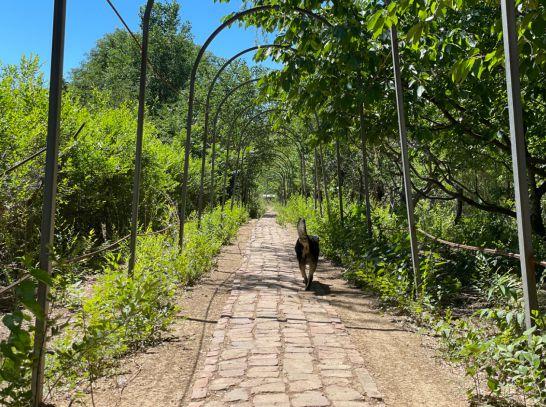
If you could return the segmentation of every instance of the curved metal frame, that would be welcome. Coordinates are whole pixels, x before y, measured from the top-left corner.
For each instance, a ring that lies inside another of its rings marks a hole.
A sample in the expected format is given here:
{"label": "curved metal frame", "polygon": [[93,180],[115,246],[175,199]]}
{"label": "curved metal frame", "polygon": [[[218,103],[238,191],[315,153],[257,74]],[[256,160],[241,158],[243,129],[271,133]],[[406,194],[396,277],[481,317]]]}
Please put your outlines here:
{"label": "curved metal frame", "polygon": [[[213,136],[214,140],[211,161],[211,167],[215,167],[216,153],[216,147],[215,149],[217,130],[217,125],[219,118],[220,113],[224,104],[234,93],[243,87],[251,83],[256,82],[262,78],[253,78],[243,82],[227,92],[223,99],[222,99],[218,105],[213,122]],[[255,105],[247,107],[249,109]],[[222,204],[222,210],[223,208],[224,201]],[[230,138],[228,141],[231,142]],[[230,127],[233,128],[233,126]]]}
{"label": "curved metal frame", "polygon": [[[229,18],[216,29],[207,39],[200,49],[198,53],[191,72],[189,89],[188,108],[186,124],[186,131],[187,131],[185,144],[184,171],[183,175],[180,208],[180,219],[179,242],[180,249],[183,249],[184,233],[184,227],[186,216],[187,185],[189,172],[189,164],[191,144],[191,136],[195,90],[195,83],[197,74],[197,70],[207,48],[217,35],[227,27],[247,16],[265,11],[279,10],[281,7],[277,5],[263,5],[238,12]],[[295,7],[290,10],[313,18],[326,24],[327,26],[332,27],[332,24],[325,18],[311,11],[304,9]]]}
{"label": "curved metal frame", "polygon": [[[201,216],[202,216],[204,189],[205,166],[206,162],[206,153],[208,138],[209,115],[210,111],[210,99],[215,86],[220,76],[229,65],[238,58],[243,55],[250,52],[262,49],[275,48],[283,48],[284,46],[277,44],[267,44],[265,45],[254,46],[241,51],[230,58],[219,68],[210,85],[207,94],[205,108],[204,129],[202,151],[200,187],[198,199],[198,224],[200,225]],[[211,183],[211,203],[213,202],[214,196],[213,198],[214,185]],[[215,133],[213,133],[212,145],[213,151],[215,147]],[[214,164],[211,160],[211,173],[214,173]],[[211,177],[211,181],[213,181],[214,177]]]}
{"label": "curved metal frame", "polygon": [[[243,133],[250,124],[258,117],[264,114],[270,113],[270,112],[275,109],[270,109],[268,110],[260,111],[245,122],[243,125],[241,133]],[[223,187],[224,192],[226,187],[227,181],[227,169],[226,167],[226,171],[224,174]],[[241,138],[239,142],[238,153],[238,155],[241,147],[241,146],[243,134],[241,134]],[[225,204],[225,200],[223,196],[221,206],[223,211],[223,209]],[[228,162],[230,157],[226,157],[226,165]],[[235,179],[234,183],[237,180]]]}

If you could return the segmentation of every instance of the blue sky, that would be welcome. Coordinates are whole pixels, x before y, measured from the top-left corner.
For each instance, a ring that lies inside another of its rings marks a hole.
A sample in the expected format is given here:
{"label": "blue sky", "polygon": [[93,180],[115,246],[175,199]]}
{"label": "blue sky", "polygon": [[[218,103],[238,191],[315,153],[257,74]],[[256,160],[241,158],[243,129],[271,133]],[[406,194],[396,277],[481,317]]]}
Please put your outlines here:
{"label": "blue sky", "polygon": [[[18,63],[22,55],[37,54],[42,62],[44,71],[48,74],[51,43],[51,26],[54,0],[8,0],[3,3],[3,10],[0,14],[0,63]],[[67,0],[67,19],[65,49],[65,73],[69,73],[71,68],[78,66],[88,52],[100,37],[116,28],[122,28],[121,24],[110,8],[105,0]],[[181,4],[182,20],[190,21],[195,41],[199,44],[203,43],[208,36],[220,23],[223,16],[241,8],[241,0],[233,0],[229,3],[216,3],[212,0],[177,0]],[[265,42],[263,36],[254,29],[245,29],[235,25],[221,33],[211,45],[209,49],[217,55],[228,58],[242,49]],[[139,8],[146,0],[112,0],[132,30],[139,31]],[[251,61],[252,55],[248,54],[247,61]]]}

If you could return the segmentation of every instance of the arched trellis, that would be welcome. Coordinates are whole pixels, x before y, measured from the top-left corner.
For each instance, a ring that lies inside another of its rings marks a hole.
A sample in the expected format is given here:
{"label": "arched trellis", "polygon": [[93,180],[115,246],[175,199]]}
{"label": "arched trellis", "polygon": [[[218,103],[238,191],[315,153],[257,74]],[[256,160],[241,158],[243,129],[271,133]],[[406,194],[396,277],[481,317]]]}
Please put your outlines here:
{"label": "arched trellis", "polygon": [[302,195],[306,197],[307,192],[306,189],[306,178],[305,157],[305,153],[302,141],[298,139],[297,135],[292,131],[288,128],[282,127],[283,132],[282,135],[286,138],[294,142],[300,157],[300,165],[301,185],[301,189]]}
{"label": "arched trellis", "polygon": [[[267,109],[259,112],[253,116],[244,124],[239,141],[237,155],[236,165],[236,169],[234,173],[233,184],[235,188],[237,181],[241,151],[245,148],[245,143],[248,138],[250,134],[245,135],[244,133],[250,124],[252,124],[254,120],[266,114],[269,114],[277,109]],[[224,191],[226,186],[226,182],[227,172],[224,172]],[[232,199],[230,206],[233,210],[234,199]],[[225,201],[223,198],[222,203],[222,210],[224,207]]]}
{"label": "arched trellis", "polygon": [[[519,245],[525,307],[525,323],[531,327],[531,310],[537,309],[536,286],[534,270],[535,266],[531,240],[529,200],[527,187],[525,147],[521,101],[514,0],[501,0],[502,20],[503,28],[510,131],[513,162],[513,169]],[[42,208],[41,240],[40,247],[40,268],[48,273],[51,269],[51,258],[49,250],[53,245],[54,218],[57,177],[57,166],[62,76],[64,45],[64,31],[66,15],[66,0],[55,0],[54,8],[53,32],[50,85],[46,161],[44,184],[44,200]],[[405,121],[399,68],[398,41],[396,37],[396,27],[391,28],[391,40],[393,47],[393,62],[397,59],[398,64],[394,64],[395,78],[398,77],[396,89],[399,120]],[[42,310],[47,312],[47,285],[40,284],[38,292],[39,303],[46,302]],[[42,333],[45,328],[45,320],[41,326],[38,317],[35,344],[43,341]],[[33,404],[38,405],[36,394],[40,391],[36,386],[41,386],[38,378],[33,374]],[[187,184],[188,158],[186,157],[184,170],[185,174],[184,184]],[[190,136],[192,115],[189,111],[187,131]],[[41,352],[35,352],[36,364],[40,365]],[[190,137],[187,137],[185,154],[189,154]],[[400,134],[405,134],[405,123],[399,125]],[[183,241],[183,222],[179,241]],[[182,213],[185,212],[185,196]],[[191,92],[193,101],[194,87]],[[192,77],[195,81],[195,72]]]}
{"label": "arched trellis", "polygon": [[279,177],[281,184],[281,191],[282,193],[281,202],[284,206],[286,203],[286,199],[287,195],[286,190],[286,185],[285,181],[286,177],[285,175],[280,168],[278,168],[275,170],[270,171],[270,173]]}
{"label": "arched trellis", "polygon": [[[302,145],[301,140],[299,140],[296,134],[294,134],[293,130],[283,125],[284,135],[289,138],[295,142],[298,147],[300,153],[302,170],[302,184],[304,189],[303,193],[306,194],[305,187],[305,170],[304,153]],[[276,107],[269,110],[268,112],[275,112],[273,111],[281,112],[287,110],[280,107]],[[247,107],[242,109],[242,112],[246,112],[249,109],[253,107],[253,105]],[[231,130],[228,134],[228,141],[227,145],[230,146]],[[233,122],[231,128],[229,129],[233,128],[234,122]],[[213,173],[210,177],[214,177]],[[213,162],[214,160],[214,154],[213,156]]]}
{"label": "arched trellis", "polygon": [[[250,118],[243,124],[241,132],[240,140],[238,148],[238,157],[242,146],[243,138],[243,134],[247,127],[255,120],[261,116],[270,113],[276,109],[266,109],[268,110],[261,111],[257,113]],[[225,173],[224,171],[223,190],[225,190],[227,183],[227,168]],[[223,197],[221,206],[223,210],[225,203],[225,197]],[[230,160],[228,155],[226,158],[226,163]],[[231,135],[232,134],[228,135],[228,140],[231,140]],[[236,179],[237,175],[235,174],[234,186]],[[233,205],[233,199],[232,202]]]}
{"label": "arched trellis", "polygon": [[[277,5],[263,5],[238,12],[229,18],[216,29],[207,39],[200,49],[198,53],[191,72],[189,86],[188,108],[186,126],[186,132],[184,164],[184,170],[182,182],[182,186],[180,208],[180,218],[179,241],[180,249],[182,249],[184,240],[184,229],[186,216],[187,184],[189,172],[189,164],[191,144],[191,136],[193,117],[193,109],[195,94],[195,82],[199,65],[206,50],[215,37],[227,27],[231,26],[235,22],[241,20],[247,16],[266,11],[280,10],[282,8]],[[332,28],[332,24],[325,18],[309,10],[295,7],[289,10],[315,19]]]}
{"label": "arched trellis", "polygon": [[[250,47],[239,52],[230,58],[219,68],[209,86],[206,99],[205,108],[204,128],[201,164],[200,189],[198,199],[198,219],[200,222],[203,205],[203,198],[204,194],[203,189],[205,172],[206,156],[206,150],[208,141],[210,105],[210,100],[215,86],[221,75],[231,63],[240,57],[250,52],[262,49],[277,48],[284,48],[285,46],[278,44],[267,44]],[[213,193],[215,185],[211,184],[211,204],[214,199]],[[213,150],[215,147],[215,139],[216,133],[213,133],[212,146]],[[214,165],[211,161],[211,173],[214,173]],[[214,182],[213,176],[210,181]]]}
{"label": "arched trellis", "polygon": [[[212,128],[214,142],[213,143],[212,155],[211,160],[211,167],[214,168],[216,159],[216,151],[215,144],[216,146],[217,127],[219,116],[222,111],[222,107],[233,94],[244,87],[252,83],[258,82],[261,78],[252,78],[239,84],[227,92],[223,99],[219,102],[213,121],[213,130]],[[231,137],[231,133],[237,120],[234,120],[231,126],[227,137]],[[241,110],[240,113],[246,113],[246,111],[254,107],[254,104]],[[232,139],[228,138],[228,145],[227,153],[229,156],[230,149],[229,149],[231,140]],[[213,171],[211,176],[214,177]],[[222,201],[222,209],[224,203]],[[204,183],[204,180],[200,181]],[[200,214],[197,215],[200,217]]]}
{"label": "arched trellis", "polygon": [[[231,149],[232,139],[232,135],[234,131],[237,120],[239,117],[243,117],[250,111],[256,107],[253,103],[252,105],[246,107],[240,110],[238,110],[230,124],[227,134],[226,146],[225,161],[226,167],[229,163]],[[211,174],[211,188],[213,183],[212,179],[216,178],[216,172],[212,173]],[[215,154],[215,150],[213,147],[213,163],[216,159]],[[224,178],[223,192],[222,197],[224,198],[223,194],[224,194],[226,186],[225,184],[225,180]],[[222,209],[223,211],[225,201],[222,199]]]}

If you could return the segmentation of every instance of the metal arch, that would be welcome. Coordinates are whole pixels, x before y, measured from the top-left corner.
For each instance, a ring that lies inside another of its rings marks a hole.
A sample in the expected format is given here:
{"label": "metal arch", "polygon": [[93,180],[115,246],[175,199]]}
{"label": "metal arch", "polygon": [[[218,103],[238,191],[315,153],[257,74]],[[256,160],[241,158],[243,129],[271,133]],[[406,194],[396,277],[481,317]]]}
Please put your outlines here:
{"label": "metal arch", "polygon": [[[249,135],[245,136],[241,134],[241,139],[239,145],[237,160],[234,182],[234,187],[237,180],[237,175],[240,169],[242,174],[243,163],[244,161],[244,149],[246,149],[247,145],[243,146],[244,142],[251,136]],[[280,158],[284,160],[287,160],[283,162],[288,166],[289,174],[293,174],[293,168],[295,165],[287,154],[280,150],[274,150],[274,154],[276,158]],[[243,189],[243,180],[241,175],[241,181],[240,179],[241,187],[241,192]],[[241,149],[243,152],[241,159],[239,160]],[[231,208],[233,208],[234,201],[232,198]],[[246,124],[249,125],[253,119]],[[273,163],[278,164],[277,161]],[[270,110],[276,110],[275,108]],[[292,176],[289,178],[293,178]],[[242,196],[241,201],[242,203]],[[224,188],[225,191],[225,185]]]}
{"label": "metal arch", "polygon": [[[236,172],[235,170],[233,185],[234,183],[234,192],[237,181],[237,177],[239,172],[239,168],[244,158],[244,149],[246,149],[246,144],[243,148],[243,145],[250,136],[250,134],[245,135],[241,134],[238,150],[237,156],[236,167]],[[250,119],[245,125],[244,129],[246,129],[252,122],[256,118],[263,114],[269,113],[276,109],[271,109],[260,112]],[[227,171],[224,175],[224,191],[225,189]],[[230,206],[230,209],[233,209],[234,201],[232,198]],[[243,154],[241,158],[241,151],[243,151]],[[222,202],[222,210],[224,204]],[[241,160],[239,161],[240,156]],[[242,189],[242,183],[241,186]]]}
{"label": "metal arch", "polygon": [[281,167],[279,163],[274,162],[275,166],[272,170],[270,170],[273,175],[278,175],[281,179],[281,188],[283,195],[283,204],[286,204],[287,196],[287,181],[286,183],[287,178],[290,178],[290,174],[286,173],[284,173],[285,169],[285,168]]}
{"label": "metal arch", "polygon": [[135,169],[133,187],[131,226],[131,234],[129,246],[130,252],[130,257],[128,267],[129,274],[132,275],[136,260],[136,249],[138,226],[139,203],[142,165],[143,127],[144,127],[145,99],[148,52],[149,29],[151,12],[154,4],[154,0],[148,0],[143,17],[142,26],[143,34],[142,34],[141,57],[138,110],[135,159]]}
{"label": "metal arch", "polygon": [[306,178],[307,178],[306,174],[305,157],[306,157],[305,150],[303,147],[303,142],[299,140],[296,136],[296,134],[293,130],[283,126],[282,129],[285,133],[282,134],[287,137],[296,143],[297,148],[300,155],[301,167],[300,169],[301,173],[302,190],[302,194],[307,200],[307,191]]}
{"label": "metal arch", "polygon": [[[243,124],[243,128],[241,132],[245,131],[248,126],[257,118],[261,115],[269,113],[275,110],[276,109],[270,109],[262,111],[261,111],[256,114],[249,119]],[[224,192],[227,182],[227,170],[224,174],[224,179],[223,184]],[[223,210],[225,203],[225,199],[223,196],[222,201],[222,210]],[[243,135],[241,133],[241,138],[238,151],[240,150]]]}
{"label": "metal arch", "polygon": [[[239,117],[242,115],[246,115],[247,112],[255,108],[254,103],[238,111],[231,123],[227,134],[226,153],[225,165],[227,166],[229,162],[229,156],[230,158],[232,136],[237,119]],[[212,160],[211,161],[213,164],[216,160],[216,150],[217,149],[213,148]],[[211,178],[216,178],[215,172],[211,173]],[[224,207],[224,200],[222,200],[222,211]],[[223,187],[225,192],[225,184]],[[214,168],[214,163],[213,166]]]}
{"label": "metal arch", "polygon": [[284,205],[286,204],[286,193],[285,176],[281,171],[280,169],[276,169],[271,171],[271,174],[280,178],[281,186],[280,184],[282,196],[281,199],[281,204]]}
{"label": "metal arch", "polygon": [[[213,134],[214,140],[211,161],[211,166],[215,166],[214,165],[216,158],[216,151],[215,147],[217,130],[217,124],[219,119],[219,115],[225,102],[237,91],[248,84],[256,82],[262,78],[253,78],[243,82],[238,85],[226,93],[226,94],[219,104],[218,104],[215,116],[213,120]],[[222,211],[223,209],[224,201],[222,203]],[[251,106],[247,107],[250,109]],[[228,140],[231,141],[231,139]]]}
{"label": "metal arch", "polygon": [[[203,203],[203,196],[204,194],[203,189],[205,172],[206,154],[206,148],[208,140],[208,133],[210,106],[210,99],[216,83],[224,71],[234,60],[247,53],[257,50],[271,48],[282,48],[286,46],[278,44],[267,44],[265,45],[253,46],[242,51],[236,54],[225,62],[219,69],[213,79],[209,87],[206,98],[205,109],[204,128],[202,152],[201,168],[200,189],[198,199],[198,224],[200,225]],[[213,200],[214,185],[211,183],[211,204]],[[215,144],[215,133],[213,133],[212,147],[214,150]],[[212,168],[210,173],[214,173],[214,166],[211,162]],[[213,181],[213,177],[211,177],[211,181]]]}
{"label": "metal arch", "polygon": [[[284,135],[287,136],[296,142],[300,151],[300,155],[302,155],[302,161],[304,158],[302,143],[295,136],[293,131],[287,127],[283,126],[282,130],[285,132]],[[280,107],[275,107],[270,109],[266,111],[268,112],[281,111],[285,111],[287,110]],[[302,177],[304,176],[302,173]]]}
{"label": "metal arch", "polygon": [[[240,171],[240,169],[243,165],[244,155],[244,151],[247,147],[247,144],[243,145],[251,134],[241,134],[238,150],[237,157],[236,166],[236,170],[234,174],[233,183],[233,194],[235,194],[235,192],[237,181],[237,177]],[[234,202],[233,196],[230,205],[230,210],[233,210]],[[253,119],[246,123],[245,129],[251,124]],[[241,191],[243,185],[241,183]],[[267,113],[265,111],[260,113]],[[242,151],[242,156],[241,154]],[[242,176],[241,179],[242,181]]]}
{"label": "metal arch", "polygon": [[[180,208],[180,219],[179,242],[180,250],[183,246],[184,234],[184,227],[186,216],[187,184],[189,172],[189,163],[191,144],[191,134],[193,115],[193,109],[195,93],[195,84],[198,68],[201,60],[207,48],[217,35],[227,27],[246,16],[265,11],[279,10],[281,7],[277,5],[264,5],[248,9],[237,13],[229,18],[216,29],[207,39],[199,51],[191,71],[190,80],[187,117],[186,124],[186,134],[184,158],[184,170],[183,175]],[[325,17],[305,9],[294,7],[291,11],[306,15],[324,23],[329,27],[334,27]]]}
{"label": "metal arch", "polygon": [[[229,160],[229,155],[231,144],[232,138],[233,128],[237,120],[234,120],[231,125],[228,134],[226,154],[226,162],[230,161]],[[246,112],[252,109],[256,105],[250,105],[238,111],[238,115],[246,114]],[[214,163],[216,158],[215,153],[215,149],[213,148],[212,158],[211,162]],[[276,107],[275,108],[269,109],[268,112],[276,111],[283,109]],[[226,181],[224,177],[223,189],[225,192],[226,185]],[[221,203],[222,210],[223,210],[225,202],[223,199]],[[215,127],[213,131],[216,135],[216,122]],[[215,177],[214,172],[210,177]],[[247,127],[248,123],[243,126]],[[219,113],[220,109],[216,112]],[[251,118],[252,121],[255,118]],[[216,120],[217,118],[219,116],[216,116]]]}
{"label": "metal arch", "polygon": [[213,121],[213,133],[216,133],[217,129],[217,125],[219,118],[220,113],[222,108],[224,104],[233,94],[244,86],[248,85],[248,84],[256,82],[262,79],[263,78],[260,77],[256,78],[252,78],[248,80],[241,83],[227,92],[223,99],[220,102],[217,107],[216,113],[214,118]]}
{"label": "metal arch", "polygon": [[[294,170],[295,165],[290,158],[285,152],[281,150],[275,149],[273,152],[274,157],[280,159],[286,167],[282,167],[282,164],[274,160],[273,163],[281,168],[286,171],[285,177],[286,181],[291,180],[291,183],[293,186]],[[241,190],[240,202],[243,203],[243,193],[244,187],[243,176],[241,176],[240,188]],[[241,157],[241,162],[238,166],[241,170],[241,174],[244,174],[244,150],[242,159]]]}

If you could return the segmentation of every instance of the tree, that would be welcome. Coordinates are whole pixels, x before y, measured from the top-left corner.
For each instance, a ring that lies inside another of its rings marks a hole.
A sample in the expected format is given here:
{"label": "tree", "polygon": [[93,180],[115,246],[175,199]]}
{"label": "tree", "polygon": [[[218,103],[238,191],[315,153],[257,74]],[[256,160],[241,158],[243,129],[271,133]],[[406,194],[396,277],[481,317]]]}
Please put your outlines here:
{"label": "tree", "polygon": [[[167,103],[174,103],[179,96],[179,92],[186,86],[196,50],[191,36],[189,23],[180,21],[180,5],[174,1],[167,3],[155,2],[151,17],[150,32],[149,59],[154,68],[149,70],[149,79],[147,93],[147,104],[154,111]],[[73,70],[71,74],[71,85],[76,89],[83,99],[87,99],[92,89],[98,89],[108,92],[115,103],[137,99],[140,61],[140,50],[131,35],[125,30],[118,29],[100,39],[80,67]],[[136,37],[140,42],[140,35]]]}

